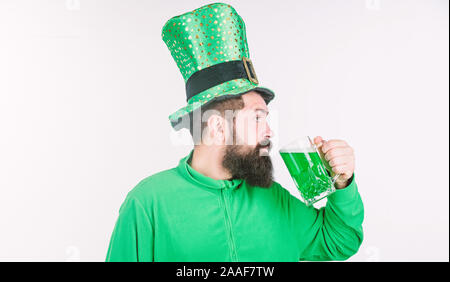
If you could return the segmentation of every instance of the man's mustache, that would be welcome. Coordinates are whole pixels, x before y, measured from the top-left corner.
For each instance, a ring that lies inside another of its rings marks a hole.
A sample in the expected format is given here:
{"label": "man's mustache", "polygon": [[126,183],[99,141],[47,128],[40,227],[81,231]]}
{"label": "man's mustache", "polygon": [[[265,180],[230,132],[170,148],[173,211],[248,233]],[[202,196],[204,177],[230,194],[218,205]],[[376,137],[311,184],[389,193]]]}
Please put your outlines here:
{"label": "man's mustache", "polygon": [[[256,147],[256,151],[260,153],[258,154],[261,156],[268,156],[268,152],[270,152],[272,148],[273,144],[272,143],[269,139],[265,139],[259,143]],[[261,149],[267,149],[267,151],[261,151]]]}
{"label": "man's mustache", "polygon": [[265,139],[258,143],[259,148],[272,148],[272,141],[271,143],[270,139]]}

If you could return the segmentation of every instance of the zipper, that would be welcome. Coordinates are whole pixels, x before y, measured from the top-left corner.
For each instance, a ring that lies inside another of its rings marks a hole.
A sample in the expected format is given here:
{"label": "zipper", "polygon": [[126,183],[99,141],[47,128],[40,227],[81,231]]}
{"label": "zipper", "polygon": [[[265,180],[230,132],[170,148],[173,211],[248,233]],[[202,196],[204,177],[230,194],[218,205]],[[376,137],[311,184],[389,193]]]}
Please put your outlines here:
{"label": "zipper", "polygon": [[[226,217],[225,220],[226,225],[228,229],[229,243],[230,243],[231,257],[232,261],[236,262],[237,260],[236,248],[232,232],[232,227],[231,220],[229,215],[227,197],[225,194],[228,194],[229,192],[227,188],[223,189],[221,189],[221,195],[223,199],[224,203],[224,209]],[[225,189],[226,193],[223,192]]]}

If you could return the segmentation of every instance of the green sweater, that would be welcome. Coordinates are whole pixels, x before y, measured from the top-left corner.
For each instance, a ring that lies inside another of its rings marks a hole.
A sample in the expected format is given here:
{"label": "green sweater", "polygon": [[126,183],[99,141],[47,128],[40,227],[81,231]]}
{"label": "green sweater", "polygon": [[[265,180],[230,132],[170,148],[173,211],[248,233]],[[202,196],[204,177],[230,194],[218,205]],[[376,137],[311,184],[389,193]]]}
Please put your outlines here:
{"label": "green sweater", "polygon": [[181,159],[177,167],[157,173],[144,179],[129,193],[120,208],[119,215],[112,234],[107,254],[106,261],[172,261],[183,262],[187,261],[206,262],[244,261],[261,262],[312,260],[344,260],[356,253],[363,240],[363,205],[353,176],[349,185],[345,188],[337,191],[328,197],[326,207],[319,209],[308,207],[276,182],[269,188],[252,187],[242,180],[215,180],[205,176],[194,170],[188,163],[192,155],[193,151],[187,156]]}

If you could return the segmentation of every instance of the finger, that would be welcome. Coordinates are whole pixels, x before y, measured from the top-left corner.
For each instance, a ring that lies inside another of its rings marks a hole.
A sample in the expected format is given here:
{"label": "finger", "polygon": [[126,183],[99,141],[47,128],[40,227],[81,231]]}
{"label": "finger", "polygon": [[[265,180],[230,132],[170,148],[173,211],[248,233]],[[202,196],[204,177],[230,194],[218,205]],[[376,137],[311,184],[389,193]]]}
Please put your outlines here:
{"label": "finger", "polygon": [[324,141],[321,136],[318,136],[314,138],[314,143],[317,145],[319,145]]}
{"label": "finger", "polygon": [[342,166],[337,166],[332,168],[332,170],[334,173],[343,175],[346,178],[350,178],[352,174],[352,172],[350,168],[346,165],[340,165]]}
{"label": "finger", "polygon": [[334,158],[341,156],[353,156],[353,149],[350,147],[336,147],[332,149],[331,149],[325,153],[325,159],[328,161]]}
{"label": "finger", "polygon": [[325,153],[331,149],[337,147],[345,147],[349,145],[345,142],[347,141],[334,139],[332,140],[325,141],[322,147],[322,149],[324,152]]}
{"label": "finger", "polygon": [[330,166],[334,167],[335,166],[339,166],[348,164],[352,164],[351,163],[353,160],[352,156],[345,155],[345,156],[336,157],[331,159],[329,162]]}

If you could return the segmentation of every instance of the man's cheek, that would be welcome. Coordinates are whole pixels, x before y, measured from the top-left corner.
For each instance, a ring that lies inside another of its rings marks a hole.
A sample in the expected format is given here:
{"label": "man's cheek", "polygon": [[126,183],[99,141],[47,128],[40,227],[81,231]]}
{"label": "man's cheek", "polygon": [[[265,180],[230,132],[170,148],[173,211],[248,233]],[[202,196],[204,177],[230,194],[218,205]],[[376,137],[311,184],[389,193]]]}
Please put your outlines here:
{"label": "man's cheek", "polygon": [[242,118],[237,124],[236,132],[237,136],[237,140],[241,140],[241,144],[237,144],[240,145],[248,145],[253,146],[257,144],[257,134],[255,124],[248,118]]}

